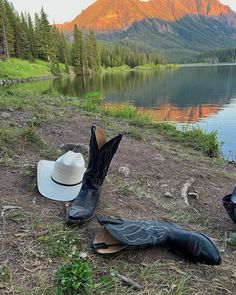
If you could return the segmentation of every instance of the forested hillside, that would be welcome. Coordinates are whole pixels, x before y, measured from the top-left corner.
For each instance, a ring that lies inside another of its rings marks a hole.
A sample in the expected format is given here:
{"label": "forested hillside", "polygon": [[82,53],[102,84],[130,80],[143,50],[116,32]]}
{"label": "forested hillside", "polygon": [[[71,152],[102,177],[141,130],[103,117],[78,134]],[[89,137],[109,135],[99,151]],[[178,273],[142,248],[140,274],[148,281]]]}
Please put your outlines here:
{"label": "forested hillside", "polygon": [[136,47],[149,52],[163,52],[168,62],[181,63],[192,62],[201,52],[218,48],[236,48],[236,41],[234,37],[236,33],[235,29],[223,23],[216,19],[203,17],[187,16],[174,22],[169,22],[158,19],[147,19],[133,24],[125,30],[122,30],[109,33],[97,33],[98,40],[102,40],[108,43],[118,43],[127,42],[135,44]]}
{"label": "forested hillside", "polygon": [[197,62],[212,63],[236,63],[236,48],[234,49],[221,49],[208,51],[203,53],[197,58]]}

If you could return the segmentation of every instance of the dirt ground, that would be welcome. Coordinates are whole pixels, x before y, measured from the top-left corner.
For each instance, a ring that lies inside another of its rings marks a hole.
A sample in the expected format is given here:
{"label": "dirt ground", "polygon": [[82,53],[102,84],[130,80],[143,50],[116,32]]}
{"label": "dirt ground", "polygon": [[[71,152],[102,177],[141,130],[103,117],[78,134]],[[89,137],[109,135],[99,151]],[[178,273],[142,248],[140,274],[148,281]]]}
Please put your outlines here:
{"label": "dirt ground", "polygon": [[[73,231],[74,235],[80,237],[77,250],[86,252],[94,263],[97,274],[109,274],[113,269],[143,285],[142,291],[135,291],[119,282],[110,289],[99,290],[97,294],[146,294],[150,295],[177,294],[236,294],[236,252],[226,243],[229,233],[236,230],[235,225],[230,221],[220,201],[224,195],[231,193],[236,181],[236,168],[225,163],[204,157],[199,153],[168,141],[155,130],[132,126],[127,123],[82,112],[76,113],[69,109],[62,115],[55,107],[46,121],[37,128],[45,142],[55,150],[58,155],[63,152],[58,148],[63,144],[70,143],[79,145],[85,157],[89,142],[91,125],[96,124],[104,128],[108,139],[120,132],[125,133],[120,146],[111,164],[107,178],[103,186],[100,200],[96,213],[100,216],[110,216],[128,219],[142,219],[153,220],[164,219],[178,223],[186,228],[203,232],[214,239],[222,253],[223,259],[222,265],[216,267],[194,264],[170,253],[166,250],[154,249],[126,252],[110,257],[103,257],[93,254],[89,247],[99,227],[96,218],[84,225],[69,227],[64,221],[66,204],[49,200],[39,195],[36,186],[36,164],[42,157],[39,151],[23,142],[19,142],[22,148],[13,157],[14,162],[8,165],[0,164],[0,210],[5,206],[20,206],[19,210],[3,212],[0,218],[0,266],[6,266],[10,273],[7,282],[0,282],[0,294],[55,294],[53,279],[53,273],[62,262],[57,258],[49,259],[43,254],[45,250],[38,239],[52,226],[57,225]],[[2,112],[11,114],[5,120],[12,122],[18,126],[24,126],[30,116],[28,112],[21,110],[3,110]],[[195,180],[189,191],[197,193],[197,198],[189,198],[191,206],[186,206],[180,196],[181,187],[191,178]],[[119,167],[127,167],[130,171],[128,177],[120,172]]]}

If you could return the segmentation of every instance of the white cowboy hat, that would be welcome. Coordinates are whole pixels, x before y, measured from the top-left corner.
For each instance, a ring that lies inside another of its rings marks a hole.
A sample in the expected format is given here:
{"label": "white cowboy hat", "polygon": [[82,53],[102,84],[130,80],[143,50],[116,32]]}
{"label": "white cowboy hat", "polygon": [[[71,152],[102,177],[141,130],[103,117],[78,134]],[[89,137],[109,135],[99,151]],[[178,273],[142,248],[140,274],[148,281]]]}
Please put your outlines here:
{"label": "white cowboy hat", "polygon": [[56,162],[43,160],[39,161],[37,169],[37,183],[40,194],[50,199],[60,201],[70,201],[74,200],[77,196],[81,188],[83,175],[85,171],[85,162],[82,154],[70,151],[65,154],[56,160]]}

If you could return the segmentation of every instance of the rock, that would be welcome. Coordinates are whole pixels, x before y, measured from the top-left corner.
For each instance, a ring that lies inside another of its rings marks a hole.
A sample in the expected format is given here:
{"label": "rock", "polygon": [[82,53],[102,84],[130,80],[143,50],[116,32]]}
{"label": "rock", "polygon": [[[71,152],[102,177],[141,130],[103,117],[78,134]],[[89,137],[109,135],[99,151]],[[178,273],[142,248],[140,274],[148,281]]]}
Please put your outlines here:
{"label": "rock", "polygon": [[199,193],[194,192],[190,192],[189,191],[188,196],[194,198],[198,200],[199,195],[197,194]]}
{"label": "rock", "polygon": [[160,154],[156,154],[155,157],[156,160],[161,161],[165,161],[165,158]]}
{"label": "rock", "polygon": [[82,153],[80,154],[87,155],[88,153],[88,147],[82,144],[66,143],[65,143],[60,146],[60,150],[62,150],[64,152],[72,151],[78,153]]}
{"label": "rock", "polygon": [[172,194],[170,192],[166,192],[164,196],[164,197],[169,198],[173,198]]}
{"label": "rock", "polygon": [[10,114],[6,112],[2,112],[1,115],[2,118],[7,119],[11,117],[11,114]]}
{"label": "rock", "polygon": [[127,167],[120,167],[119,169],[119,173],[124,175],[124,176],[128,177],[130,174],[131,173],[129,168]]}

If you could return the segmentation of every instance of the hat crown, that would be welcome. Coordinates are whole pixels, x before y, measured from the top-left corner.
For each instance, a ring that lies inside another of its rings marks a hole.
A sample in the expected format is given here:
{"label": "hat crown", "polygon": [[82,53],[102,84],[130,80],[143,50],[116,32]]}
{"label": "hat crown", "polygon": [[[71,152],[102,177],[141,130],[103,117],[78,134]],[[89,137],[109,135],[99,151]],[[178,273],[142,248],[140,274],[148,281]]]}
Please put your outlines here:
{"label": "hat crown", "polygon": [[68,152],[56,160],[56,165],[64,166],[66,169],[66,167],[72,169],[77,169],[81,167],[83,167],[84,169],[85,164],[84,159],[82,155],[83,154],[77,153],[72,152],[74,151],[70,151]]}
{"label": "hat crown", "polygon": [[57,159],[54,165],[52,173],[52,178],[54,181],[64,185],[75,185],[81,182],[85,168],[85,162],[83,157],[82,154],[70,151],[68,152]]}

